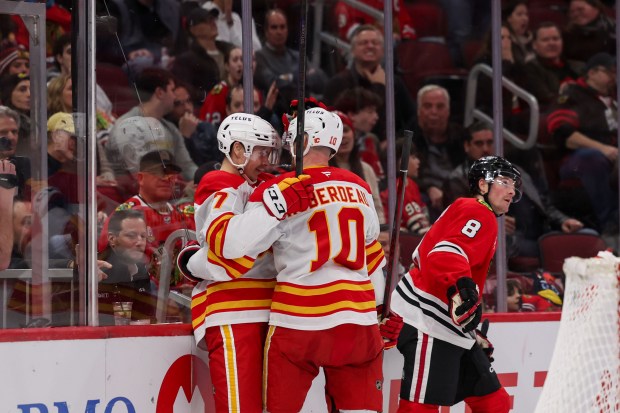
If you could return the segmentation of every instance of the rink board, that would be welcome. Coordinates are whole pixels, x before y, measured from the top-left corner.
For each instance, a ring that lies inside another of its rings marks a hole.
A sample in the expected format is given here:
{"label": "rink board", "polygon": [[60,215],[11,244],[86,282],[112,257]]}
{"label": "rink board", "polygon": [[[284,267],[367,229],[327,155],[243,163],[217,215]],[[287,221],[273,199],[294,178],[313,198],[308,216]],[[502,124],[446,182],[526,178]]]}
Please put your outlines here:
{"label": "rink board", "polygon": [[[169,413],[214,412],[206,352],[196,349],[189,325],[155,325],[150,326],[101,327],[38,329],[0,331],[0,412],[39,413],[143,413],[148,412]],[[560,313],[532,314],[502,314],[490,315],[491,325],[488,336],[496,348],[494,366],[512,399],[514,413],[531,413],[534,409],[550,362],[559,325]],[[395,412],[397,406],[403,356],[393,348],[385,353],[384,366],[384,412]],[[320,375],[315,381],[304,406],[303,412],[326,412],[322,387],[324,380]],[[442,408],[441,413],[467,413],[463,404],[448,408]]]}

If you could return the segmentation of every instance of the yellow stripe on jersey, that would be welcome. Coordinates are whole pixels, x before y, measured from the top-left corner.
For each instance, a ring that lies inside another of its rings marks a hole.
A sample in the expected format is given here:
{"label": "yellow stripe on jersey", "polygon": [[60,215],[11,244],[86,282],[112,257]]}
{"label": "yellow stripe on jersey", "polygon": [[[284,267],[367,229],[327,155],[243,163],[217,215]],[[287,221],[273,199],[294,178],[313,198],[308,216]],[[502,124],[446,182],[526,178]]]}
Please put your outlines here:
{"label": "yellow stripe on jersey", "polygon": [[303,315],[316,315],[336,312],[342,310],[354,310],[361,311],[376,310],[376,303],[374,300],[363,302],[356,302],[348,300],[338,302],[328,305],[312,307],[302,306],[288,305],[274,301],[271,307],[272,311],[278,311]]}
{"label": "yellow stripe on jersey", "polygon": [[231,413],[239,411],[239,399],[237,377],[237,372],[236,357],[234,343],[234,338],[232,333],[232,329],[230,325],[220,326],[221,335],[222,334],[226,371],[226,378],[228,394],[228,402]]}
{"label": "yellow stripe on jersey", "polygon": [[246,311],[259,310],[263,309],[268,310],[272,303],[271,299],[266,299],[264,300],[242,300],[225,302],[213,304],[207,306],[204,313],[198,316],[192,320],[192,326],[195,327],[199,325],[210,315],[214,313],[229,310],[241,310]]}
{"label": "yellow stripe on jersey", "polygon": [[237,280],[234,282],[223,282],[210,285],[207,288],[207,292],[205,297],[216,292],[233,289],[262,288],[269,288],[274,289],[276,282],[275,280],[269,280],[259,281],[247,279],[245,280]]}
{"label": "yellow stripe on jersey", "polygon": [[235,215],[231,213],[226,213],[217,218],[212,222],[207,231],[206,238],[209,245],[209,249],[215,252],[218,256],[222,256],[223,243],[225,231],[229,220]]}
{"label": "yellow stripe on jersey", "polygon": [[219,256],[210,249],[209,249],[207,254],[209,262],[217,265],[221,267],[225,270],[227,275],[233,279],[239,278],[246,273],[253,267],[254,261],[250,259],[245,258],[233,259],[226,259]]}
{"label": "yellow stripe on jersey", "polygon": [[263,381],[262,383],[263,395],[262,399],[263,403],[263,410],[266,411],[267,401],[268,372],[268,355],[270,347],[272,337],[275,332],[276,327],[270,324],[269,327],[266,339],[264,348],[263,361]]}
{"label": "yellow stripe on jersey", "polygon": [[308,296],[315,296],[324,295],[335,292],[344,291],[368,291],[374,289],[373,285],[369,282],[361,284],[339,283],[324,287],[316,288],[308,288],[307,286],[301,287],[296,287],[289,285],[278,284],[275,288],[275,292],[280,292],[307,297]]}
{"label": "yellow stripe on jersey", "polygon": [[370,244],[366,246],[366,252],[367,270],[368,274],[372,274],[383,261],[385,257],[384,252],[379,242],[375,240],[375,241]]}

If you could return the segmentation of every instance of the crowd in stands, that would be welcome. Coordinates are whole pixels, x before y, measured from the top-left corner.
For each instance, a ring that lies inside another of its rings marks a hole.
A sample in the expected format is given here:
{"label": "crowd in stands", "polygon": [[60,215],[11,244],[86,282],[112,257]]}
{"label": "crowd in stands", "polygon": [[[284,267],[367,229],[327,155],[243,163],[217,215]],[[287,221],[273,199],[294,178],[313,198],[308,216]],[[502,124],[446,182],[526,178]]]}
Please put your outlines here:
{"label": "crowd in stands", "polygon": [[[107,75],[98,77],[96,88],[97,134],[93,139],[97,152],[97,183],[101,260],[123,263],[121,269],[109,272],[104,284],[114,284],[117,276],[146,283],[141,288],[151,291],[158,283],[163,242],[173,229],[194,229],[192,192],[202,175],[223,160],[216,139],[219,124],[228,114],[251,111],[270,122],[281,135],[285,131],[291,101],[298,96],[300,58],[307,58],[306,93],[338,113],[344,125],[343,145],[331,162],[362,177],[371,186],[380,223],[388,221],[385,99],[386,85],[384,35],[391,36],[395,50],[394,97],[396,137],[408,128],[415,132],[401,229],[421,236],[455,198],[467,194],[466,173],[472,161],[494,152],[492,126],[479,121],[462,126],[466,74],[475,63],[491,64],[490,4],[469,0],[395,0],[394,26],[388,35],[379,20],[341,1],[326,1],[323,28],[309,21],[309,41],[316,30],[328,32],[350,46],[349,52],[323,45],[322,64],[298,53],[295,1],[255,2],[252,25],[254,108],[244,108],[240,1],[97,0],[97,66]],[[537,238],[550,230],[571,233],[584,230],[601,234],[613,248],[618,234],[617,132],[615,2],[596,0],[506,0],[502,2],[501,53],[503,75],[537,99],[541,117],[537,145],[525,151],[505,141],[504,154],[517,165],[524,178],[524,199],[505,216],[510,271],[520,271],[519,257],[531,258],[525,272],[541,267]],[[30,167],[26,160],[36,150],[30,116],[36,92],[30,88],[28,36],[19,16],[0,18],[0,135],[8,137],[8,147],[0,147],[0,158],[15,161],[20,189],[14,203],[14,242],[11,268],[28,268],[31,262],[29,221],[48,215],[50,265],[61,267],[74,263],[78,229],[77,140],[73,116],[71,17],[69,2],[48,1],[47,61],[47,184],[29,183]],[[451,59],[451,70],[414,73],[420,84],[415,89],[407,82],[399,52],[413,44],[445,47]],[[503,90],[504,125],[523,138],[527,134],[526,119],[530,109],[519,97]],[[479,81],[477,106],[492,114],[491,82]],[[127,221],[142,242],[131,247],[121,239]],[[383,0],[361,0],[382,13]],[[433,31],[424,26],[424,20],[444,22]],[[171,273],[172,288],[184,289],[183,282]],[[114,215],[125,210],[141,211],[141,216],[123,213],[124,221]],[[520,295],[527,286],[511,285]]]}

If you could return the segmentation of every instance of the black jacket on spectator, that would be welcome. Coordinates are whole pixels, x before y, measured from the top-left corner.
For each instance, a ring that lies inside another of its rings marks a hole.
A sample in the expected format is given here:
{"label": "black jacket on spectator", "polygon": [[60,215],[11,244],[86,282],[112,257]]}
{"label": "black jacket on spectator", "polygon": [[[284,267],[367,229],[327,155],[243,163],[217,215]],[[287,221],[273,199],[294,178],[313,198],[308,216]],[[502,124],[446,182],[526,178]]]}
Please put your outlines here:
{"label": "black jacket on spectator", "polygon": [[[562,61],[559,65],[537,57],[525,64],[523,82],[522,86],[536,97],[542,109],[546,108],[557,100],[560,93],[560,86],[565,82],[571,82],[575,80],[579,77],[577,72],[568,62]],[[521,82],[518,78],[516,82]]]}

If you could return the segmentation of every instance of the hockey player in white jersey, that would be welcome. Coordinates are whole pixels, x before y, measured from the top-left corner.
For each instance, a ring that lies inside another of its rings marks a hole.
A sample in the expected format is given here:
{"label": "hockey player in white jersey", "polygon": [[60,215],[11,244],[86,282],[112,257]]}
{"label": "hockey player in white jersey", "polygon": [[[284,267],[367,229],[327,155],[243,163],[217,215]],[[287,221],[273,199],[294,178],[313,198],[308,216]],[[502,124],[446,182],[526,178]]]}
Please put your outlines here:
{"label": "hockey player in white jersey", "polygon": [[[209,351],[209,367],[217,412],[243,412],[262,413],[262,372],[263,350],[267,329],[267,324],[276,274],[271,253],[267,251],[259,257],[243,257],[236,259],[228,259],[223,256],[221,246],[226,237],[230,221],[237,215],[242,214],[249,195],[261,178],[261,174],[276,161],[275,156],[280,150],[279,139],[273,127],[261,118],[252,114],[239,113],[228,116],[220,125],[217,136],[219,148],[225,155],[221,169],[207,173],[199,183],[195,196],[195,216],[198,245],[187,248],[179,255],[178,266],[185,275],[199,282],[192,293],[192,324],[197,345]],[[259,211],[258,220],[273,221],[275,226],[279,221],[264,211]]]}
{"label": "hockey player in white jersey", "polygon": [[264,395],[266,411],[273,413],[300,411],[312,382],[322,366],[326,377],[326,390],[332,411],[382,411],[382,352],[384,345],[377,323],[375,292],[370,276],[377,275],[382,280],[382,268],[385,262],[382,249],[377,240],[379,224],[368,184],[349,171],[328,166],[328,162],[337,150],[342,138],[342,123],[338,116],[321,108],[312,108],[305,112],[304,139],[296,137],[297,120],[293,120],[289,127],[292,145],[304,144],[304,181],[307,175],[313,186],[309,209],[302,212],[290,211],[291,204],[280,194],[294,174],[285,174],[260,186],[250,197],[246,212],[266,210],[282,221],[274,228],[269,222],[254,222],[252,232],[263,234],[259,240],[232,230],[224,243],[224,254],[230,257],[255,256],[271,247],[277,271],[277,281],[271,308],[269,333],[265,348]]}

